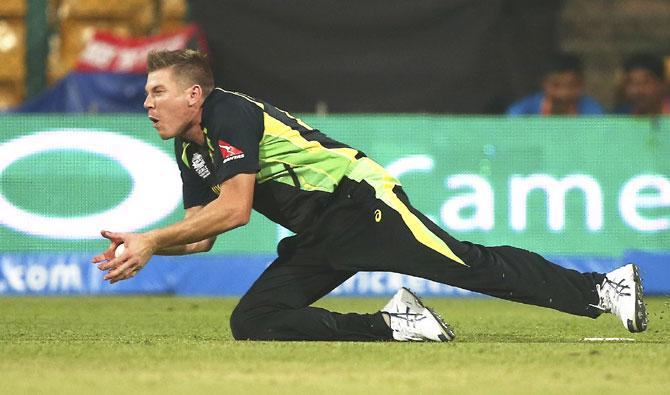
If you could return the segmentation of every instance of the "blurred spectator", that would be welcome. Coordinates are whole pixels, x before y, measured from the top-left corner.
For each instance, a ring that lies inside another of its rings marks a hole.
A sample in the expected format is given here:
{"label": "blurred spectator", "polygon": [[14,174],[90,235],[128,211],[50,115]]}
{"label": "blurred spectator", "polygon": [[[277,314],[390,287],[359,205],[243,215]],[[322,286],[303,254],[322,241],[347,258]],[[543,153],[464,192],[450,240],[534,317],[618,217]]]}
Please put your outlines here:
{"label": "blurred spectator", "polygon": [[624,103],[614,109],[614,113],[619,114],[649,115],[670,114],[670,101],[667,95],[665,80],[665,73],[663,61],[658,57],[654,55],[646,53],[640,53],[630,56],[624,63],[624,76],[623,89]]}
{"label": "blurred spectator", "polygon": [[558,56],[548,65],[542,81],[542,91],[526,97],[512,104],[507,110],[507,114],[512,116],[523,115],[598,115],[603,114],[603,107],[592,98],[583,94],[584,85],[583,68],[580,59],[573,55],[564,54]]}

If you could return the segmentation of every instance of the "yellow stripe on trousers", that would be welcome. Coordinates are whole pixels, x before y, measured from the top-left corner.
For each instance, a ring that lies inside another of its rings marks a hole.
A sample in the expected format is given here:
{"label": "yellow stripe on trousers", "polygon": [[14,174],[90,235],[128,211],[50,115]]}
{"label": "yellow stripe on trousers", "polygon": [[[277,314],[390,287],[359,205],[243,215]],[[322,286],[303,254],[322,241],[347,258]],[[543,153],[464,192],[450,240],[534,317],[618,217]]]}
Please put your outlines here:
{"label": "yellow stripe on trousers", "polygon": [[469,266],[451,250],[446,243],[427,228],[416,215],[412,213],[408,207],[403,203],[393,191],[393,187],[401,184],[394,178],[380,165],[365,156],[353,163],[347,174],[350,179],[360,182],[364,180],[371,184],[375,190],[376,194],[376,198],[380,199],[399,214],[414,236],[419,242],[454,261],[466,266]]}

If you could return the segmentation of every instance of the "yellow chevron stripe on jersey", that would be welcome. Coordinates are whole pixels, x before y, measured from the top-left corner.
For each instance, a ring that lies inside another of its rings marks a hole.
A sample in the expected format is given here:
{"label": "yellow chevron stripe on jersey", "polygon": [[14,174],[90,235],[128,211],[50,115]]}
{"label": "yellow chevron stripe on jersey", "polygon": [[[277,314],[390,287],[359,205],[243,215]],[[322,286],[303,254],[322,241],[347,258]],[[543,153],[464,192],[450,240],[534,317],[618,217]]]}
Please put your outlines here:
{"label": "yellow chevron stripe on jersey", "polygon": [[375,189],[376,197],[381,200],[401,215],[401,217],[416,239],[421,243],[456,262],[466,266],[469,266],[451,250],[446,243],[427,228],[416,215],[412,213],[409,209],[398,197],[393,191],[394,187],[399,184],[382,166],[373,161],[368,158],[361,158],[355,163],[347,174],[348,177],[356,181],[366,181]]}
{"label": "yellow chevron stripe on jersey", "polygon": [[[260,145],[269,151],[260,151],[261,170],[257,176],[258,182],[264,182],[271,178],[273,174],[271,167],[264,171],[267,164],[285,163],[293,169],[301,183],[301,188],[307,190],[318,190],[332,193],[356,154],[356,150],[343,148],[333,149],[324,148],[318,141],[304,139],[300,132],[264,112],[264,121],[265,131]],[[271,152],[273,145],[282,145],[282,152]],[[307,156],[312,159],[309,161],[300,160]],[[290,146],[296,149],[286,149]],[[273,155],[264,155],[269,152]]]}
{"label": "yellow chevron stripe on jersey", "polygon": [[[264,113],[265,135],[269,135],[275,137],[284,139],[299,148],[307,150],[321,149],[338,155],[353,162],[358,151],[351,148],[325,148],[317,141],[309,140],[305,139],[297,130],[291,128],[280,121],[274,118],[267,113]],[[292,118],[294,119],[309,128],[309,127],[297,118]]]}
{"label": "yellow chevron stripe on jersey", "polygon": [[294,169],[301,167],[305,168],[315,173],[322,175],[324,179],[329,179],[329,184],[312,184],[310,182],[297,172],[295,174],[298,179],[300,184],[300,188],[309,191],[313,191],[315,190],[327,192],[333,192],[334,187],[329,187],[329,185],[335,186],[339,181],[334,178],[327,172],[317,167],[311,166],[304,164],[296,164],[283,160],[276,160],[276,159],[265,163],[265,164],[257,174],[256,180],[260,183],[272,180],[295,186],[292,181],[291,177],[284,174],[286,170],[284,163]]}

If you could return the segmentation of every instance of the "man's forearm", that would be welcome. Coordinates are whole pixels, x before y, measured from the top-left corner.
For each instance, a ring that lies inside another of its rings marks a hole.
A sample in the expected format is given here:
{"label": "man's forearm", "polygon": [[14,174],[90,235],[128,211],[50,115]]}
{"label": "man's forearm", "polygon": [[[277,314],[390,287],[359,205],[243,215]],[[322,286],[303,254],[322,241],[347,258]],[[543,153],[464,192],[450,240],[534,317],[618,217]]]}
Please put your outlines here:
{"label": "man's forearm", "polygon": [[187,209],[187,216],[182,220],[166,227],[152,230],[143,234],[154,253],[158,252],[179,253],[187,252],[189,244],[203,242],[227,231],[246,224],[249,220],[253,202],[255,174],[240,173],[220,184],[219,196],[214,200],[204,206]]}
{"label": "man's forearm", "polygon": [[150,231],[144,234],[152,241],[156,252],[179,252],[182,247],[185,249],[180,252],[185,252],[189,244],[196,243],[216,236],[227,231],[245,224],[248,220],[248,209],[246,214],[239,207],[229,207],[222,200],[218,199],[208,204],[192,216],[168,226]]}
{"label": "man's forearm", "polygon": [[192,243],[184,245],[180,245],[169,247],[164,248],[155,252],[155,255],[169,256],[184,255],[192,254],[209,251],[214,243],[214,238],[200,241],[201,242]]}
{"label": "man's forearm", "polygon": [[155,252],[154,255],[167,256],[176,256],[192,254],[189,251],[188,245],[177,245],[179,246],[174,246],[160,249]]}

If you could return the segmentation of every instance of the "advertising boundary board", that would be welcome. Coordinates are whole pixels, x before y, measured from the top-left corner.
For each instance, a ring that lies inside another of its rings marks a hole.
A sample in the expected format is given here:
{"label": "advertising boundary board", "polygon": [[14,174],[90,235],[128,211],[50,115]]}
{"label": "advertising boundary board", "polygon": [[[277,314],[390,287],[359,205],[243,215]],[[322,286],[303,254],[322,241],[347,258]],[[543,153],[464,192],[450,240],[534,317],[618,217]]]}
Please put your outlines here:
{"label": "advertising boundary board", "polygon": [[[414,205],[456,238],[486,245],[513,245],[546,255],[562,265],[583,270],[605,271],[630,260],[641,264],[648,292],[666,293],[670,250],[670,125],[667,118],[530,118],[520,119],[416,115],[305,115],[302,120],[332,137],[363,151],[399,179]],[[144,116],[126,115],[112,116],[2,116],[0,130],[0,294],[169,293],[215,295],[240,295],[274,257],[277,241],[291,233],[255,213],[249,225],[221,236],[211,253],[196,257],[158,258],[134,280],[106,289],[88,263],[91,256],[106,248],[106,241],[99,236],[99,230],[140,231],[174,222],[182,218],[180,178],[176,169],[172,144],[159,139]],[[385,295],[404,284],[432,295],[465,295],[461,291],[387,274],[362,273],[335,290],[334,295]]]}

